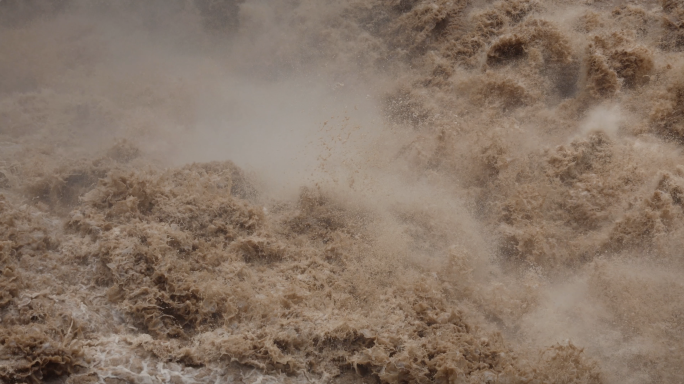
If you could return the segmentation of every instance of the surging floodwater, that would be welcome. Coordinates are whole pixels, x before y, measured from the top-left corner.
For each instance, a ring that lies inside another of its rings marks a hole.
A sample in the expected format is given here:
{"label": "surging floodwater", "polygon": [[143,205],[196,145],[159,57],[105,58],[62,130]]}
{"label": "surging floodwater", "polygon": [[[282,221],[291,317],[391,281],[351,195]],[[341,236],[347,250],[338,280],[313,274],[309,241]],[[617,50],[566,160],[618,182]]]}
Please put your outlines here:
{"label": "surging floodwater", "polygon": [[93,0],[3,0],[0,9],[0,382],[72,383],[678,383],[684,381],[684,80],[684,3],[677,1],[378,0],[348,1],[185,0],[117,1]]}

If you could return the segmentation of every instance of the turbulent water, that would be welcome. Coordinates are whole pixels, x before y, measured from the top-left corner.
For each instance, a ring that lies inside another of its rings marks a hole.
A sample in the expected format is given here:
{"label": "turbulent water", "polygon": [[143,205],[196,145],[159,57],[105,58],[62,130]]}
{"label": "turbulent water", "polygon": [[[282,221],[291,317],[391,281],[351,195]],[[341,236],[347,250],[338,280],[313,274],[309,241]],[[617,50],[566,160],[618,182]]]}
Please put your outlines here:
{"label": "turbulent water", "polygon": [[558,0],[120,0],[5,0],[0,2],[0,380],[4,383],[230,383],[681,383],[684,378],[684,1]]}

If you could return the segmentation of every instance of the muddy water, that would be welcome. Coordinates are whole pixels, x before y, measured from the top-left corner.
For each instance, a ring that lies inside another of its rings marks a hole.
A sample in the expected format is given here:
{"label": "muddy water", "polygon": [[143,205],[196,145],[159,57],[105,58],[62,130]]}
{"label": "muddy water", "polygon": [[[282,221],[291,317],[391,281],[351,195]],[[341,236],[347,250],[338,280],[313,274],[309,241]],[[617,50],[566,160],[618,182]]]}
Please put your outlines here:
{"label": "muddy water", "polygon": [[676,383],[684,380],[684,239],[684,4],[677,1],[476,1],[460,0],[283,1],[5,1],[0,2],[0,375],[2,382],[105,383],[299,383]]}

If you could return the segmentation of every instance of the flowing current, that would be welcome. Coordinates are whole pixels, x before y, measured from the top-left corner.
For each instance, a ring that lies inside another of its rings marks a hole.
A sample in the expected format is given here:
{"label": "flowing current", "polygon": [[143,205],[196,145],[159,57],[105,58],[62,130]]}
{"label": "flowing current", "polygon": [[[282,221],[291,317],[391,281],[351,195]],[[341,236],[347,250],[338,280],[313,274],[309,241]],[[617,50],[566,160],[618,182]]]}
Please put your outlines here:
{"label": "flowing current", "polygon": [[683,1],[442,0],[1,0],[0,5],[0,383],[244,383],[680,383],[684,381],[684,5]]}

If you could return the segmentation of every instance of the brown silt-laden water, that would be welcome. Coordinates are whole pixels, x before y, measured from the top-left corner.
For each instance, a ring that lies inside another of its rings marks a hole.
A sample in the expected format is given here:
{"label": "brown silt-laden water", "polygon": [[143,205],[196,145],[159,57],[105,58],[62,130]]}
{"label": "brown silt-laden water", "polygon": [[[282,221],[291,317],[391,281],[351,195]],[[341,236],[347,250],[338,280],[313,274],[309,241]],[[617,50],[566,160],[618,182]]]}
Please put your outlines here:
{"label": "brown silt-laden water", "polygon": [[0,0],[0,383],[347,383],[679,383],[684,381],[684,8],[682,1],[557,0],[213,0]]}

